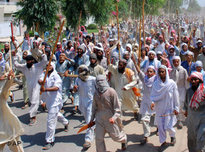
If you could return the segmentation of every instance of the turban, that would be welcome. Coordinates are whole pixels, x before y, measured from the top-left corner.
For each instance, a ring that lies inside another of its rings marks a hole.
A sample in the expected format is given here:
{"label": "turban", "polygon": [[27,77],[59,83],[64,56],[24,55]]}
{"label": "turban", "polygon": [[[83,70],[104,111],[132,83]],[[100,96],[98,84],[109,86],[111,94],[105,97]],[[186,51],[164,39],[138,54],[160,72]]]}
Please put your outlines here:
{"label": "turban", "polygon": [[203,77],[202,73],[198,72],[193,72],[190,77],[190,79],[194,78],[198,78],[199,80],[203,81]]}

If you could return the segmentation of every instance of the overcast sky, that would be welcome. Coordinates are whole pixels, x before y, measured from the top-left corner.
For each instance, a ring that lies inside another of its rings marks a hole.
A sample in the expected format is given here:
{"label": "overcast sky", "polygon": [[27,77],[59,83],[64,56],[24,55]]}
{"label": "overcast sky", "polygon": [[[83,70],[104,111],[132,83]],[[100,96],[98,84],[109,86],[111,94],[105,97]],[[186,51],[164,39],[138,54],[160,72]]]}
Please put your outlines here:
{"label": "overcast sky", "polygon": [[205,7],[205,0],[197,0],[199,5],[202,7]]}

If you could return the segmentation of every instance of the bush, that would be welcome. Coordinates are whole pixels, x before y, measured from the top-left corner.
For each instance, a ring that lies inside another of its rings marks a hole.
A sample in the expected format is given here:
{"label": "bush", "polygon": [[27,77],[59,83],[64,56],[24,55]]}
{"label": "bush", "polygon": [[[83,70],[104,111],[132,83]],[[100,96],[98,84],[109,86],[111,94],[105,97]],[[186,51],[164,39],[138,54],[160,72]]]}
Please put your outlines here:
{"label": "bush", "polygon": [[97,25],[95,24],[89,24],[87,27],[87,29],[97,29]]}

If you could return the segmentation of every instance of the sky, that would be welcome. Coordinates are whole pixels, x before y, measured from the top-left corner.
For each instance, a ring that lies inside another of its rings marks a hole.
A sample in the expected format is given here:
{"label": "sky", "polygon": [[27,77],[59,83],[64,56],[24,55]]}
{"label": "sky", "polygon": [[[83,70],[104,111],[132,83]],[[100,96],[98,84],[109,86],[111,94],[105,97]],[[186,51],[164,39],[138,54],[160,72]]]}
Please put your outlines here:
{"label": "sky", "polygon": [[205,7],[205,0],[197,0],[199,5],[202,7]]}

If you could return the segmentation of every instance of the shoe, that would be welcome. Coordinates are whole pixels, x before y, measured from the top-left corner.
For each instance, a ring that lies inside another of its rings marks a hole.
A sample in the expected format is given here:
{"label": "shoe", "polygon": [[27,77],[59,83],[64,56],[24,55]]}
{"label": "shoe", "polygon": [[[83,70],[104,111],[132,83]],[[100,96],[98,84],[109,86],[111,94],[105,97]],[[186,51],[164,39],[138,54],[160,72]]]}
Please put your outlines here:
{"label": "shoe", "polygon": [[85,142],[83,145],[83,148],[86,149],[90,148],[91,147],[91,143],[86,141]]}
{"label": "shoe", "polygon": [[13,92],[10,96],[10,99],[13,104],[14,101],[14,96]]}
{"label": "shoe", "polygon": [[148,141],[146,137],[144,139],[140,141],[140,145],[145,145],[147,142]]}
{"label": "shoe", "polygon": [[183,125],[181,121],[179,121],[178,124],[178,129],[182,129],[183,127]]}
{"label": "shoe", "polygon": [[137,122],[139,119],[139,114],[136,112],[134,112],[134,118]]}
{"label": "shoe", "polygon": [[68,127],[69,123],[64,126],[64,131],[67,132],[68,132]]}
{"label": "shoe", "polygon": [[52,143],[48,143],[41,149],[43,150],[47,150],[51,149],[54,145],[54,142],[50,142]]}
{"label": "shoe", "polygon": [[176,142],[176,138],[175,137],[171,137],[171,144],[170,142],[171,146],[174,146]]}
{"label": "shoe", "polygon": [[121,150],[124,151],[127,149],[127,141],[126,143],[122,143],[121,146]]}
{"label": "shoe", "polygon": [[165,142],[162,144],[161,145],[158,150],[158,152],[163,152],[167,147],[168,146],[166,142]]}
{"label": "shoe", "polygon": [[32,126],[36,124],[37,122],[36,118],[31,118],[30,121],[29,126]]}

